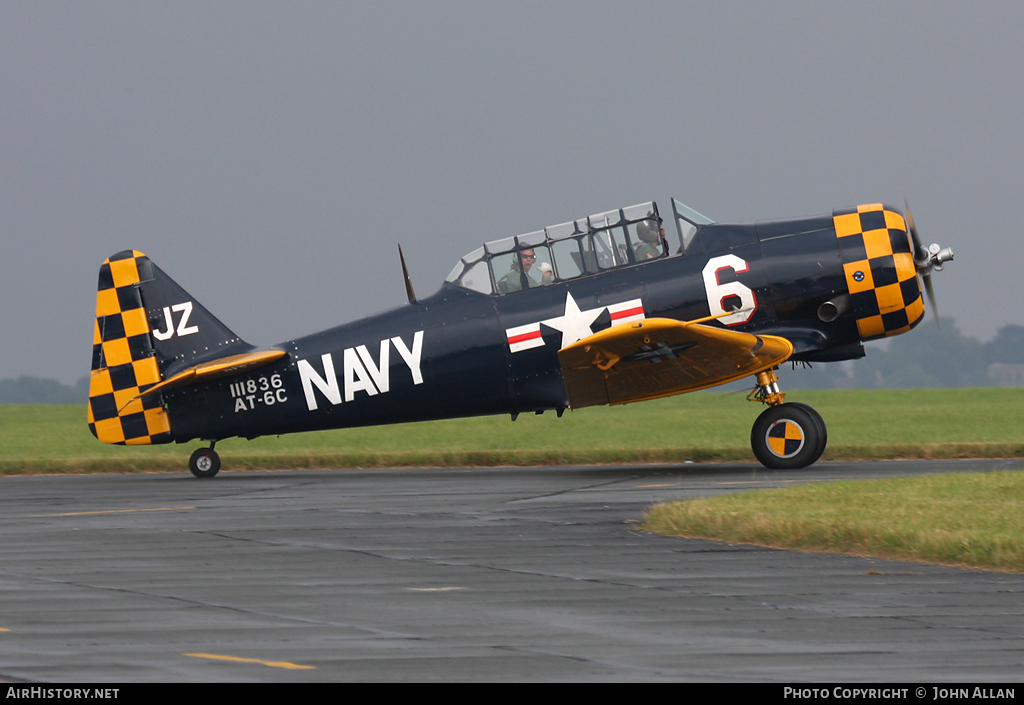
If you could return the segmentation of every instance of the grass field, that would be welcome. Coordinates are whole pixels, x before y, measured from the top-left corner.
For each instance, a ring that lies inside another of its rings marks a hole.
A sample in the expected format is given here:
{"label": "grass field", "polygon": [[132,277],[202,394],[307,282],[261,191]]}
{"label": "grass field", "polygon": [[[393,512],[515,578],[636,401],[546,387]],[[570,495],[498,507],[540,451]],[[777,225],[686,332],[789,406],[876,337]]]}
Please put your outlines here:
{"label": "grass field", "polygon": [[1017,472],[962,473],[882,480],[835,482],[717,496],[654,506],[642,528],[667,535],[697,537],[791,549],[832,552],[1024,572],[1024,474]]}
{"label": "grass field", "polygon": [[[252,440],[228,439],[217,444],[225,468],[352,467],[419,465],[506,465],[753,460],[749,445],[750,426],[763,407],[746,401],[743,394],[710,391],[620,407],[596,407],[563,414],[523,415],[514,423],[507,416],[478,418],[298,434]],[[1024,457],[1024,389],[983,389],[851,391],[795,391],[788,400],[806,402],[819,410],[829,427],[829,445],[822,459],[962,457]],[[0,474],[184,469],[190,451],[201,443],[139,447],[109,446],[96,441],[86,427],[84,406],[0,406]]]}

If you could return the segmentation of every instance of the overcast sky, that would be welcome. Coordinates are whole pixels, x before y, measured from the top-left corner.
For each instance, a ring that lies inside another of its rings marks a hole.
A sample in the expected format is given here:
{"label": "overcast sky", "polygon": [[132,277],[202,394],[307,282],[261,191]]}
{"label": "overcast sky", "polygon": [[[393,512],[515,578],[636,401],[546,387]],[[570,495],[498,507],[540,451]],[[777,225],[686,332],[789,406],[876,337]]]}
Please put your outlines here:
{"label": "overcast sky", "polygon": [[957,259],[934,278],[942,314],[955,317],[962,331],[986,341],[1006,323],[1024,324],[1021,187],[1024,182],[1024,52],[1020,39],[1022,3],[611,2],[55,2],[0,2],[0,379],[28,374],[71,382],[88,373],[98,265],[126,247],[143,251],[240,336],[257,345],[269,345],[401,304],[406,300],[395,244],[402,243],[418,295],[434,292],[459,257],[486,241],[653,198],[666,210],[672,195],[721,223],[830,213],[833,208],[880,200],[901,207],[905,193],[924,241],[954,247]]}

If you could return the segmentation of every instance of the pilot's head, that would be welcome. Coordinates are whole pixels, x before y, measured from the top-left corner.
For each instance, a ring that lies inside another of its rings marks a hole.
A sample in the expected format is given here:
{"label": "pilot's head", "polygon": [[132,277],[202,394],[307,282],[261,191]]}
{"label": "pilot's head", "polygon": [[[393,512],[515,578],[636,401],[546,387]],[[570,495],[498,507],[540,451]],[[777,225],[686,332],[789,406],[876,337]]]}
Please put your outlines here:
{"label": "pilot's head", "polygon": [[520,258],[522,262],[524,271],[529,271],[535,259],[535,254],[533,248],[529,249],[525,249],[520,252]]}
{"label": "pilot's head", "polygon": [[660,238],[660,233],[657,223],[653,220],[649,220],[647,221],[642,221],[637,224],[637,234],[641,241],[651,243],[658,242]]}

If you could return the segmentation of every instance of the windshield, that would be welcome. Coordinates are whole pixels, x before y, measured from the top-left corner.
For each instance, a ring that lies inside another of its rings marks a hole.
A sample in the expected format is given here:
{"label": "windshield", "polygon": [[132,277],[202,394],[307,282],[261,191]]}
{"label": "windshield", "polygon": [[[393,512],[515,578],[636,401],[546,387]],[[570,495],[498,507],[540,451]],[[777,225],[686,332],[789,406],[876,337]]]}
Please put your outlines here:
{"label": "windshield", "polygon": [[685,253],[689,248],[699,227],[715,223],[710,219],[706,217],[674,198],[672,202],[674,215],[681,246],[681,251]]}

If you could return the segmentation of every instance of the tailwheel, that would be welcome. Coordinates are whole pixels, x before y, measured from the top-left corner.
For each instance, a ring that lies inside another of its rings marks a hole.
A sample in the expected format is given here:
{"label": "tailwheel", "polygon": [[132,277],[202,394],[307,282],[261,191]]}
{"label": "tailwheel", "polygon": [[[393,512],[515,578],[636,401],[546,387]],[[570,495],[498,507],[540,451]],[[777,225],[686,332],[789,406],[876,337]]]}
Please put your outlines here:
{"label": "tailwheel", "polygon": [[756,457],[765,466],[771,469],[795,469],[805,467],[815,462],[823,452],[827,441],[827,432],[824,423],[819,414],[807,405],[796,403],[784,403],[768,407],[755,421],[751,434],[751,446]]}
{"label": "tailwheel", "polygon": [[192,453],[189,462],[189,468],[193,475],[198,478],[211,478],[217,475],[221,466],[220,458],[211,445],[211,447],[198,449]]}

